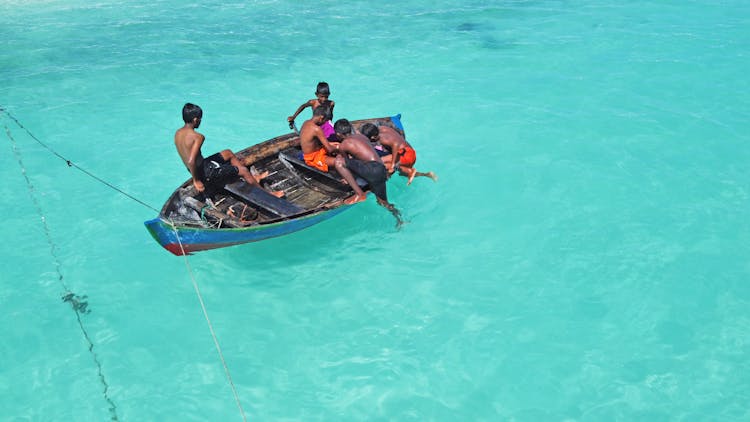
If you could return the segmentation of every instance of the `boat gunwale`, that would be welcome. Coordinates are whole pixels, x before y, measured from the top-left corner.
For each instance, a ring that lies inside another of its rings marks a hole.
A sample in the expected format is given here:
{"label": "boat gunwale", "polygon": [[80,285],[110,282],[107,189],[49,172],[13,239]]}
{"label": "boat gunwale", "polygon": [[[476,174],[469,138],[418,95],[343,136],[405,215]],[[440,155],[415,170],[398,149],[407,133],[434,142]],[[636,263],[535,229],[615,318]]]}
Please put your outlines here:
{"label": "boat gunwale", "polygon": [[[176,188],[165,202],[158,217],[167,224],[180,228],[200,230],[246,230],[260,226],[264,227],[291,220],[295,220],[315,213],[331,211],[345,205],[343,202],[335,206],[324,206],[308,209],[296,214],[287,216],[267,219],[260,222],[255,222],[242,227],[223,227],[217,228],[175,224],[168,216],[169,211],[173,208],[173,203],[178,202],[177,196],[185,189],[192,189],[192,177],[188,179]],[[249,167],[255,163],[289,148],[299,145],[299,134],[295,132],[289,132],[246,147],[235,154],[245,166]],[[392,116],[362,119],[351,121],[352,125],[358,127],[365,123],[372,122],[392,122]]]}

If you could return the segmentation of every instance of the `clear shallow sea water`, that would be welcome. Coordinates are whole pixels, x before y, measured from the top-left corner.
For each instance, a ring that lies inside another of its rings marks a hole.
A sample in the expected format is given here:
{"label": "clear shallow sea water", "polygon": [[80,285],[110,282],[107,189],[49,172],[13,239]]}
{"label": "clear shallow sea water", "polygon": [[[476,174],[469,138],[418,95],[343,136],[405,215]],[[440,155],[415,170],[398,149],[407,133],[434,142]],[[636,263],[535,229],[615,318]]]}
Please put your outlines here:
{"label": "clear shallow sea water", "polygon": [[[67,165],[39,144],[6,114],[1,114],[0,193],[5,212],[0,273],[0,419],[13,421],[92,420],[226,421],[242,420],[190,280],[196,278],[248,420],[569,420],[750,420],[750,192],[748,132],[750,117],[750,6],[745,2],[484,1],[376,2],[207,1],[190,5],[170,0],[114,2],[65,1],[0,2],[0,104],[37,138],[72,162],[157,209],[186,175],[171,141],[184,101],[202,105],[207,149],[240,148],[287,131],[285,118],[312,95],[318,80],[329,81],[338,117],[354,119],[402,113],[408,138],[418,151],[417,169],[436,171],[440,182],[419,178],[409,188],[402,177],[389,181],[389,196],[410,222],[400,232],[373,199],[330,221],[286,237],[193,255],[186,261],[159,248],[142,225],[156,213]],[[61,296],[67,287],[89,305],[80,322]]]}

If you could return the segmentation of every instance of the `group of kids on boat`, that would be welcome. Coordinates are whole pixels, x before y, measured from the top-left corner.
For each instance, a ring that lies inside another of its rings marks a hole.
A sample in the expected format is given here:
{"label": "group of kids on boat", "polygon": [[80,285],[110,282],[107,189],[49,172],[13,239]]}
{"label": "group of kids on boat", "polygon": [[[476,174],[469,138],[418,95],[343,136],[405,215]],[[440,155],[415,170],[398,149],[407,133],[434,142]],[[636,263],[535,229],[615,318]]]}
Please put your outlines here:
{"label": "group of kids on boat", "polygon": [[[299,130],[300,146],[306,164],[324,172],[334,168],[354,191],[354,195],[344,200],[347,205],[366,200],[366,194],[355,181],[357,176],[367,181],[369,189],[376,197],[379,204],[389,210],[401,224],[400,213],[387,201],[386,180],[396,171],[408,178],[407,186],[418,176],[425,176],[437,181],[437,176],[432,172],[419,172],[414,168],[416,153],[400,131],[389,126],[366,123],[361,126],[358,134],[348,119],[340,119],[332,124],[334,103],[330,98],[330,88],[326,82],[319,82],[315,93],[316,97],[300,105],[293,115],[287,118],[290,127],[296,130],[295,119],[307,106],[313,109],[312,118],[304,122]],[[266,177],[268,173],[253,174],[235,155],[231,150],[226,149],[204,158],[200,150],[206,137],[195,130],[201,125],[202,109],[195,104],[185,103],[182,112],[184,126],[177,130],[174,137],[175,146],[183,162],[192,176],[194,186],[198,192],[205,192],[206,184],[217,185],[239,176],[249,184],[260,186],[259,181]],[[274,196],[283,197],[284,191],[268,191]]]}

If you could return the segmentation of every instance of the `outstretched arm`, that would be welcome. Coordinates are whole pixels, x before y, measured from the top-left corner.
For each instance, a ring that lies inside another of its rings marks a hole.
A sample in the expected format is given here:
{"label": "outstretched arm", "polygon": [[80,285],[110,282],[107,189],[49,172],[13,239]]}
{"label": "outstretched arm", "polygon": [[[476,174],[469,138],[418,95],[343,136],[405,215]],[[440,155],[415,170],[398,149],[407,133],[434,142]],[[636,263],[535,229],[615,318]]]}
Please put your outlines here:
{"label": "outstretched arm", "polygon": [[288,117],[288,122],[293,122],[296,118],[306,107],[311,106],[313,105],[311,104],[313,100],[309,100],[298,107],[298,108],[293,115]]}
{"label": "outstretched arm", "polygon": [[329,154],[332,155],[338,153],[340,148],[340,142],[329,142],[323,133],[322,128],[316,131],[315,135]]}
{"label": "outstretched arm", "polygon": [[393,173],[395,168],[395,167],[400,165],[400,159],[402,155],[401,151],[402,151],[401,147],[399,146],[399,147],[394,149],[392,153],[392,158],[390,164],[390,168],[388,169],[389,173]]}
{"label": "outstretched arm", "polygon": [[398,164],[401,156],[401,143],[393,141],[392,139],[385,139],[381,138],[381,144],[391,150],[391,157],[390,161],[386,167],[389,174],[393,173],[395,168]]}

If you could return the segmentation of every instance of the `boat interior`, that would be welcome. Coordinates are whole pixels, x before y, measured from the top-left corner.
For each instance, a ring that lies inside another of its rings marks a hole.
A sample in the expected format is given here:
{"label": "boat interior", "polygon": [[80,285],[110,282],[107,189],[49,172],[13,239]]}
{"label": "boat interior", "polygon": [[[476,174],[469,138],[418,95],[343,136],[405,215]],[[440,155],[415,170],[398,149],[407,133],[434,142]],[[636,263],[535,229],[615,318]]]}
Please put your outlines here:
{"label": "boat interior", "polygon": [[[267,224],[320,211],[340,205],[342,201],[354,193],[333,168],[327,173],[306,165],[302,159],[301,150],[294,145],[270,156],[257,160],[250,166],[253,173],[261,174],[267,171],[269,175],[260,182],[265,190],[249,184],[240,179],[205,195],[197,192],[191,182],[183,185],[173,196],[163,211],[166,217],[180,225],[221,228],[226,227],[243,227],[259,224]],[[267,191],[281,190],[285,193],[284,197],[278,198]],[[366,189],[366,182],[358,178],[358,184]]]}

